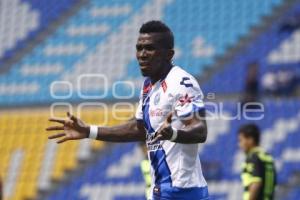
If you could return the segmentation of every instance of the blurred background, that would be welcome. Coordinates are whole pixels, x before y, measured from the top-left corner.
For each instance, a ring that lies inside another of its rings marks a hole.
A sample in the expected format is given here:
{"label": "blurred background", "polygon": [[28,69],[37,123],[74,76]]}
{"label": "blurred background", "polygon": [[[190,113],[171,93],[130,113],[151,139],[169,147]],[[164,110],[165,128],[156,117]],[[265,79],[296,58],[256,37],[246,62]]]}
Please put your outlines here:
{"label": "blurred background", "polygon": [[46,129],[49,116],[65,116],[65,111],[69,110],[87,122],[102,125],[112,125],[128,119],[133,116],[142,81],[135,57],[135,46],[139,28],[143,22],[154,19],[164,21],[173,30],[176,42],[174,63],[185,69],[198,79],[208,102],[213,102],[222,107],[222,115],[208,121],[209,134],[207,142],[201,146],[200,155],[204,174],[208,182],[212,199],[241,200],[242,190],[240,178],[241,164],[244,158],[237,145],[237,130],[240,125],[249,121],[244,118],[237,118],[241,105],[254,101],[264,104],[263,119],[254,121],[262,128],[262,146],[274,156],[278,173],[278,186],[276,192],[276,200],[300,200],[300,194],[300,77],[300,0],[294,0],[183,0],[11,0],[0,0],[0,175],[3,186],[3,195],[5,200],[36,199],[59,200],[63,199],[106,200],[143,200],[145,187],[140,165],[144,155],[139,145],[134,143],[122,144],[105,143],[86,140],[69,142],[59,145],[47,139]]}

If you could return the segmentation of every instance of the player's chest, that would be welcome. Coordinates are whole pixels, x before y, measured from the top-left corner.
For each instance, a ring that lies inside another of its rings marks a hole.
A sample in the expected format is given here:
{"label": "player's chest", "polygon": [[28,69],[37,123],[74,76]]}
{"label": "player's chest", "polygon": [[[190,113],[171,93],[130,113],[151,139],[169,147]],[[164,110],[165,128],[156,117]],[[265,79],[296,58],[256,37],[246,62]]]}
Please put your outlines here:
{"label": "player's chest", "polygon": [[159,122],[164,119],[167,114],[172,111],[173,106],[175,98],[173,97],[174,96],[161,88],[154,88],[145,98],[143,104],[145,114],[148,114],[151,120],[151,121],[155,121]]}

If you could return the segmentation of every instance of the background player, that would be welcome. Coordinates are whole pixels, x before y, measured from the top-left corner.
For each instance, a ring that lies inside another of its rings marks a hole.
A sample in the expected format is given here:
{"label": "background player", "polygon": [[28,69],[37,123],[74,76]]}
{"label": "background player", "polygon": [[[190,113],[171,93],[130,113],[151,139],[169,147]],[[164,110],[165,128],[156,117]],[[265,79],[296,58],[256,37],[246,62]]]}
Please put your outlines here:
{"label": "background player", "polygon": [[247,124],[240,127],[239,132],[239,145],[242,150],[246,153],[246,160],[243,166],[242,173],[241,177],[243,182],[244,190],[243,200],[272,200],[274,196],[274,193],[276,181],[276,175],[274,162],[272,157],[259,147],[260,135],[260,131],[258,127],[254,124]]}
{"label": "background player", "polygon": [[151,181],[152,183],[151,177],[151,173],[150,171],[151,167],[151,163],[149,162],[147,150],[147,145],[146,147],[145,143],[140,143],[140,146],[142,153],[143,151],[144,157],[140,164],[141,172],[142,172],[145,184],[145,195],[146,199],[148,199],[150,198],[151,188]]}
{"label": "background player", "polygon": [[174,53],[174,41],[173,34],[169,28],[163,23],[159,21],[151,21],[144,24],[140,29],[140,34],[136,46],[136,55],[143,76],[147,77],[144,83],[138,108],[136,114],[136,119],[130,121],[122,125],[111,127],[100,127],[87,125],[84,122],[68,113],[68,119],[50,119],[50,121],[61,123],[63,125],[50,127],[46,130],[59,130],[64,132],[49,136],[50,139],[63,137],[57,142],[60,143],[70,140],[83,139],[88,137],[104,141],[117,142],[146,141],[148,149],[148,155],[151,161],[152,187],[151,199],[172,199],[193,200],[208,199],[208,192],[207,185],[202,173],[199,157],[199,143],[205,142],[207,135],[207,131],[206,122],[204,118],[204,110],[203,95],[197,81],[189,74],[177,66],[173,66],[172,61]]}

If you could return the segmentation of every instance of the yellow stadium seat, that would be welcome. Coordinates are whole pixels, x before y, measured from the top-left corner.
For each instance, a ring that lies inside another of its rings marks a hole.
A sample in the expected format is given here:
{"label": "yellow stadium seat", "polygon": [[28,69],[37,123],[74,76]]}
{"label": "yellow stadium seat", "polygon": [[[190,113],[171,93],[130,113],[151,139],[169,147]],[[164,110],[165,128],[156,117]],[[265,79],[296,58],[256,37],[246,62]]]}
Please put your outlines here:
{"label": "yellow stadium seat", "polygon": [[[8,110],[2,113],[0,117],[0,140],[1,144],[0,149],[0,173],[5,185],[5,181],[8,177],[9,169],[13,155],[17,150],[22,151],[23,156],[20,162],[17,179],[13,188],[12,196],[5,199],[9,200],[30,199],[35,198],[38,190],[38,181],[41,174],[41,168],[45,159],[46,148],[49,141],[47,138],[49,134],[44,130],[51,124],[48,120],[50,113],[49,108],[37,108],[28,110],[24,109],[14,110]],[[65,171],[75,169],[77,166],[77,158],[79,143],[79,141],[70,141],[56,146],[56,150],[53,162],[53,166],[51,172],[51,178],[57,180],[64,179]],[[106,125],[113,125],[120,122],[119,120],[115,120],[111,114],[105,117],[101,110],[86,108],[81,114],[81,118],[88,123],[101,125],[106,117],[109,119]],[[98,150],[104,147],[104,143],[97,141],[93,141],[90,147],[94,150]],[[55,113],[60,116],[64,117],[67,115],[62,110]],[[133,113],[124,113],[120,115],[130,118]]]}

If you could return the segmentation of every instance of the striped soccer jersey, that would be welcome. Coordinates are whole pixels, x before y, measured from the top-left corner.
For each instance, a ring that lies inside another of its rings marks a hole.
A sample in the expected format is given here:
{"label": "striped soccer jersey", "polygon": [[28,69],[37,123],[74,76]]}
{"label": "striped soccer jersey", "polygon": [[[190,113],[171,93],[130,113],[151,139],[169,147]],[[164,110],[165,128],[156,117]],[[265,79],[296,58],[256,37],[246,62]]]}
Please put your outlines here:
{"label": "striped soccer jersey", "polygon": [[178,66],[174,66],[164,78],[152,85],[150,79],[146,77],[141,94],[139,104],[136,114],[136,120],[142,120],[147,131],[147,138],[148,156],[151,163],[151,170],[152,182],[150,199],[166,199],[195,200],[208,199],[208,193],[207,184],[203,176],[201,166],[199,155],[199,144],[185,144],[175,143],[167,140],[158,142],[154,144],[149,144],[155,133],[163,123],[169,112],[174,111],[172,119],[172,127],[179,129],[185,127],[180,119],[204,109],[203,94],[195,78]]}

